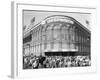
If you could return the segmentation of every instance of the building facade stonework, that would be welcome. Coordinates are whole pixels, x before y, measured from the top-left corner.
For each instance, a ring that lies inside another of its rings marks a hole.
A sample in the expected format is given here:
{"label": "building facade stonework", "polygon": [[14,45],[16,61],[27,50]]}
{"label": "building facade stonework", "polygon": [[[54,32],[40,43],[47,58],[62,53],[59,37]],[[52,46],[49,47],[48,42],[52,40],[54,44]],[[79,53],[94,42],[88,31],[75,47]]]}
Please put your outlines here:
{"label": "building facade stonework", "polygon": [[90,55],[90,42],[91,34],[90,30],[89,30],[76,20],[73,18],[68,16],[60,15],[52,15],[54,16],[50,16],[46,18],[42,21],[34,26],[34,25],[29,29],[24,32],[23,37],[23,55],[28,56],[28,55],[32,55],[41,56],[39,55],[50,56],[54,55],[63,56],[67,56],[84,55]]}

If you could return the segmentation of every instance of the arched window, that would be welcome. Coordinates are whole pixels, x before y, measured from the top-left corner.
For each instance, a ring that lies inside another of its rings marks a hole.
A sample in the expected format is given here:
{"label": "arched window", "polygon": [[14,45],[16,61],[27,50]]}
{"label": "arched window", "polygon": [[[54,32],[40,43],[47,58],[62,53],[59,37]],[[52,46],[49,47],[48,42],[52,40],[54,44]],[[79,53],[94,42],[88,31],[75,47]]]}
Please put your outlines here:
{"label": "arched window", "polygon": [[54,25],[53,32],[53,39],[56,40],[60,40],[60,33],[61,25],[63,24],[57,23]]}
{"label": "arched window", "polygon": [[41,35],[42,41],[42,43],[45,42],[46,38],[46,29],[43,25],[41,32],[42,36]]}
{"label": "arched window", "polygon": [[53,24],[49,25],[48,25],[46,29],[47,41],[51,41],[52,39],[52,33],[53,35],[52,31],[53,29]]}

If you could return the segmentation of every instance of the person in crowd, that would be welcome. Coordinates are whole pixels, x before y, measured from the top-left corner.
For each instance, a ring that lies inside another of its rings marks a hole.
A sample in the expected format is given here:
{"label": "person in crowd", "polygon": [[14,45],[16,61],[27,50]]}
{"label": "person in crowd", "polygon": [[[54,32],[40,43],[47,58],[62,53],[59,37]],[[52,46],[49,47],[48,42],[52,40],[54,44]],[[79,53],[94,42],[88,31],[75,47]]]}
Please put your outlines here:
{"label": "person in crowd", "polygon": [[91,61],[89,57],[90,56],[41,56],[43,55],[37,56],[33,56],[33,55],[29,57],[25,56],[24,56],[23,60],[24,64],[24,69],[28,69],[33,68],[31,69],[45,68],[54,68],[69,67],[77,67],[90,66],[91,65]]}

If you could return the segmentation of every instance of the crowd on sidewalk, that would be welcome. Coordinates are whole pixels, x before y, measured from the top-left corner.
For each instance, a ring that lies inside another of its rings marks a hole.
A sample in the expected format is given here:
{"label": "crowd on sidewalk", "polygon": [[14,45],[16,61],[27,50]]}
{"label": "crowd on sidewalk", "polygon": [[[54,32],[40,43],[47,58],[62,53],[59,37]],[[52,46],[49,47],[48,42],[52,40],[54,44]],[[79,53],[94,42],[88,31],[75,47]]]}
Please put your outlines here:
{"label": "crowd on sidewalk", "polygon": [[75,67],[90,66],[91,65],[91,61],[89,57],[90,56],[24,56],[23,61],[23,68],[26,69],[31,69],[46,68],[55,68],[70,67]]}

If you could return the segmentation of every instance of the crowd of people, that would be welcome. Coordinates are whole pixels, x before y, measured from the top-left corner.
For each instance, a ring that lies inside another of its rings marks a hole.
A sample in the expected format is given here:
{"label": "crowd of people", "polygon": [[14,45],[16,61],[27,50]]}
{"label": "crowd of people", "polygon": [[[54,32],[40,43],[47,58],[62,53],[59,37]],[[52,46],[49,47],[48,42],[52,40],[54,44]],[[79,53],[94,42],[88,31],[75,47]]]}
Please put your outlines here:
{"label": "crowd of people", "polygon": [[90,60],[89,56],[24,56],[23,59],[23,68],[26,69],[31,69],[46,68],[55,68],[70,67],[77,67],[90,66],[91,64],[91,58]]}

